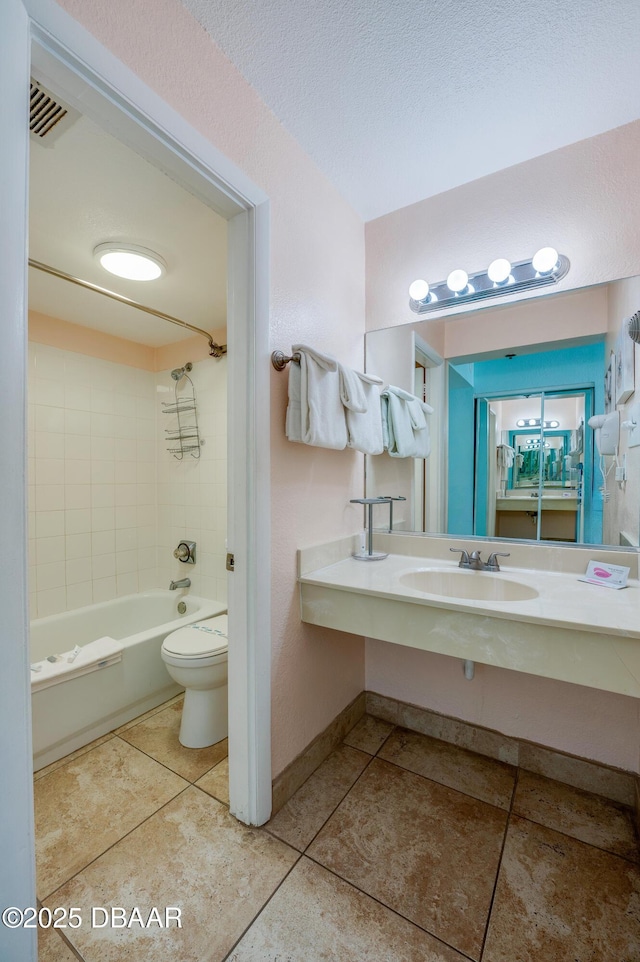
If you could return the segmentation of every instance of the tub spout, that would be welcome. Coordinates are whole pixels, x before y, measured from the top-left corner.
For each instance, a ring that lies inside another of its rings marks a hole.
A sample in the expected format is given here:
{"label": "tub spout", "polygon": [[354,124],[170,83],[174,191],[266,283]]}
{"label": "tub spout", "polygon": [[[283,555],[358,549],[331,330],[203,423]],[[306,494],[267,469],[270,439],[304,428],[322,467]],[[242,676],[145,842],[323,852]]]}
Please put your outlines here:
{"label": "tub spout", "polygon": [[191,585],[191,581],[189,578],[185,578],[177,581],[171,581],[169,588],[169,590],[175,590],[181,588],[189,588]]}

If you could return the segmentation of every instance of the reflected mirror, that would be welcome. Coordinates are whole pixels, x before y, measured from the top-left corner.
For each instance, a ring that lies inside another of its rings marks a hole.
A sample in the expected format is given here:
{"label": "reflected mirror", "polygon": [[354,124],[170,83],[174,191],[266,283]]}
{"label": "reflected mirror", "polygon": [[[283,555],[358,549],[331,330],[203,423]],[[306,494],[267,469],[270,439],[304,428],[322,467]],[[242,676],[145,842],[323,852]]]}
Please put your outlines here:
{"label": "reflected mirror", "polygon": [[[625,332],[625,320],[640,308],[640,278],[634,277],[572,292],[557,293],[449,317],[423,319],[366,334],[366,370],[428,402],[435,411],[428,418],[432,454],[425,460],[390,457],[388,453],[366,458],[365,495],[404,497],[394,508],[394,529],[423,533],[638,547],[640,528],[640,439],[623,426],[632,422],[640,352]],[[621,428],[615,439],[599,449],[590,418],[618,409]],[[618,373],[626,365],[624,391]]]}

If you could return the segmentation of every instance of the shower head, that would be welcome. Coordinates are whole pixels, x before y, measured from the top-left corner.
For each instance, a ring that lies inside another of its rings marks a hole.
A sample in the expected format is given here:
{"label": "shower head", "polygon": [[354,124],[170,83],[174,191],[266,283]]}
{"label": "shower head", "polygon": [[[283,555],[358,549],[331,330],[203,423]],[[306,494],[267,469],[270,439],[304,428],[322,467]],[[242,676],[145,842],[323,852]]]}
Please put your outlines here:
{"label": "shower head", "polygon": [[191,362],[189,362],[183,367],[174,369],[170,372],[172,377],[175,381],[179,381],[186,373],[191,371],[193,366]]}

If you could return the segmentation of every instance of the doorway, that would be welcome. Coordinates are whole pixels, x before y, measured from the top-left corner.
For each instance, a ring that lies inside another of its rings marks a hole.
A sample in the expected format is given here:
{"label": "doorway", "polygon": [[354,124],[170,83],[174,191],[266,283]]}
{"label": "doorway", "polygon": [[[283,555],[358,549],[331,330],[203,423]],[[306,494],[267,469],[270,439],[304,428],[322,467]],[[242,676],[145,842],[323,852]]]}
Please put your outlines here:
{"label": "doorway", "polygon": [[[27,587],[24,548],[26,533],[25,463],[24,386],[25,355],[27,95],[30,70],[34,67],[68,102],[82,102],[83,112],[116,133],[119,139],[151,160],[227,219],[229,242],[229,396],[233,399],[229,438],[229,551],[235,558],[235,571],[229,578],[230,634],[235,640],[229,656],[230,750],[234,758],[230,775],[231,810],[247,824],[261,824],[269,817],[271,800],[270,745],[269,433],[268,330],[268,198],[136,77],[56,6],[40,3],[32,20],[19,0],[10,0],[0,12],[2,87],[9,92],[3,105],[3,129],[14,150],[2,162],[1,194],[7,235],[14,238],[0,280],[4,348],[0,362],[4,410],[16,412],[6,435],[1,526],[23,562],[3,562],[2,595],[5,631],[3,638],[4,671],[0,714],[7,782],[16,788],[4,814],[7,862],[14,866],[11,898],[29,904],[33,892],[32,843],[29,745],[30,741],[26,597]],[[11,942],[6,957],[13,958],[17,944]]]}

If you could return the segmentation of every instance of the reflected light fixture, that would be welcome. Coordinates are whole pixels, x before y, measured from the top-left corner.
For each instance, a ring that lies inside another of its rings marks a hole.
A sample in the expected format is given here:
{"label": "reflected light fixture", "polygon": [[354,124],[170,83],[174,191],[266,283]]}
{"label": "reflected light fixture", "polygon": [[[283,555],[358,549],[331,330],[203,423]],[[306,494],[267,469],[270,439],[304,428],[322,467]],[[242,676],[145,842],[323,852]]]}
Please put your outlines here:
{"label": "reflected light fixture", "polygon": [[550,428],[552,429],[559,428],[559,421],[555,419],[549,420],[545,420],[543,424],[540,418],[525,419],[521,418],[516,421],[516,427],[522,428],[523,427],[537,427],[544,426],[545,429]]}
{"label": "reflected light fixture", "polygon": [[136,245],[109,242],[97,246],[93,253],[103,268],[114,275],[131,280],[146,281],[158,279],[166,272],[166,262],[155,252]]}
{"label": "reflected light fixture", "polygon": [[414,281],[409,288],[409,306],[414,313],[422,314],[430,311],[445,309],[450,306],[458,306],[464,302],[500,296],[504,294],[515,294],[532,289],[557,283],[566,275],[570,267],[569,259],[550,246],[537,251],[531,259],[512,263],[507,258],[498,258],[492,261],[487,269],[471,274],[461,269],[451,271],[446,280],[432,285],[425,280]]}

